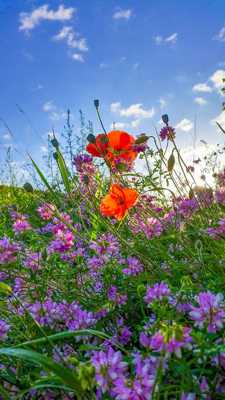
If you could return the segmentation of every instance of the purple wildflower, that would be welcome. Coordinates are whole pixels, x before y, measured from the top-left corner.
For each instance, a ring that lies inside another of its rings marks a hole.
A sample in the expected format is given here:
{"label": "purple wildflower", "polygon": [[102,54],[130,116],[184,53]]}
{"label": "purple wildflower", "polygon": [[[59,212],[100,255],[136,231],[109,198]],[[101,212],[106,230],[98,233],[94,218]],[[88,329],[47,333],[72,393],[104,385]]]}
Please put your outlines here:
{"label": "purple wildflower", "polygon": [[105,233],[97,238],[97,240],[90,243],[90,248],[95,251],[98,256],[103,257],[107,262],[111,257],[115,257],[119,255],[119,243],[117,239],[111,234],[109,233]]}
{"label": "purple wildflower", "polygon": [[121,400],[150,400],[155,381],[157,372],[158,362],[157,358],[153,357],[144,358],[139,354],[134,355],[135,374],[134,378],[130,379],[125,376],[120,376],[114,383],[113,394],[115,394],[115,399]]}
{"label": "purple wildflower", "polygon": [[9,238],[5,237],[2,239],[0,239],[0,264],[7,264],[16,261],[17,254],[20,249],[20,247],[18,244],[10,242]]}
{"label": "purple wildflower", "polygon": [[102,393],[104,393],[112,388],[114,382],[119,378],[125,374],[127,369],[127,363],[123,362],[121,351],[114,351],[111,346],[105,351],[95,351],[91,359],[93,365],[95,369],[95,377],[98,385],[100,386]]}
{"label": "purple wildflower", "polygon": [[30,269],[34,272],[38,271],[41,267],[40,266],[40,253],[36,252],[31,252],[33,253],[29,253],[24,261],[25,268],[26,267]]}
{"label": "purple wildflower", "polygon": [[55,206],[52,204],[48,203],[44,203],[44,204],[40,206],[37,210],[40,216],[43,220],[47,221],[53,218],[55,210]]}
{"label": "purple wildflower", "polygon": [[19,215],[18,217],[13,224],[13,229],[16,234],[18,234],[22,233],[31,229],[31,226],[29,222],[27,221],[27,217],[23,215]]}
{"label": "purple wildflower", "polygon": [[108,299],[118,305],[124,305],[126,303],[127,299],[127,295],[125,294],[123,295],[118,293],[117,287],[113,285],[108,289]]}
{"label": "purple wildflower", "polygon": [[192,198],[193,199],[185,199],[180,201],[177,207],[177,210],[180,215],[184,218],[190,218],[194,212],[198,209],[198,203],[196,199]]}
{"label": "purple wildflower", "polygon": [[7,334],[10,328],[10,325],[5,322],[4,320],[0,320],[0,339],[1,341],[6,339],[7,338]]}
{"label": "purple wildflower", "polygon": [[209,227],[207,230],[208,235],[214,238],[215,239],[219,239],[224,236],[225,236],[225,218],[223,218],[218,221],[218,226],[216,227]]}
{"label": "purple wildflower", "polygon": [[143,272],[143,266],[140,262],[136,257],[128,256],[127,259],[128,267],[124,268],[122,270],[125,275],[134,276],[138,275],[139,273]]}
{"label": "purple wildflower", "polygon": [[191,319],[195,321],[195,326],[202,328],[206,325],[208,332],[216,332],[222,328],[225,321],[225,312],[222,293],[215,295],[209,291],[207,292],[202,292],[198,294],[197,300],[199,307],[192,306],[189,314]]}
{"label": "purple wildflower", "polygon": [[164,139],[171,140],[175,138],[175,130],[174,128],[169,126],[167,126],[163,127],[160,131],[160,134],[159,135],[162,141],[166,140]]}
{"label": "purple wildflower", "polygon": [[145,347],[150,348],[157,352],[164,351],[168,353],[175,353],[177,357],[181,358],[181,349],[188,347],[192,341],[192,337],[190,336],[191,328],[185,327],[175,324],[169,326],[164,326],[152,336],[145,332],[141,332],[140,337],[140,343]]}
{"label": "purple wildflower", "polygon": [[159,283],[156,283],[153,287],[147,286],[147,290],[146,295],[144,298],[145,302],[149,304],[153,302],[155,300],[162,300],[166,297],[167,298],[170,294],[171,293],[169,288],[167,284],[163,282]]}
{"label": "purple wildflower", "polygon": [[225,205],[225,188],[221,188],[221,189],[216,191],[215,194],[215,198],[216,202],[222,205]]}
{"label": "purple wildflower", "polygon": [[71,231],[67,230],[67,231],[58,230],[57,234],[56,235],[56,239],[52,241],[48,249],[49,253],[63,253],[71,249],[71,248],[74,244],[74,236]]}

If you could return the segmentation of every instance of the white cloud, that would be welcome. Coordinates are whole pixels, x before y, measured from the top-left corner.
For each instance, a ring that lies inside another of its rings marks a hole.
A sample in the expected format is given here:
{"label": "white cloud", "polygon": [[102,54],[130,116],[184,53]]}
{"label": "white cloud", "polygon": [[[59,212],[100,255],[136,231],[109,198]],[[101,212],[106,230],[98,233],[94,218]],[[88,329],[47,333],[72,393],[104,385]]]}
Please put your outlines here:
{"label": "white cloud", "polygon": [[12,138],[11,134],[9,132],[5,132],[7,133],[4,133],[2,137],[3,137],[4,140],[11,140]]}
{"label": "white cloud", "polygon": [[131,121],[131,127],[134,128],[138,128],[140,126],[141,120],[140,119],[136,119],[136,120]]}
{"label": "white cloud", "polygon": [[40,148],[41,152],[46,153],[48,152],[48,150],[46,146],[40,146]]}
{"label": "white cloud", "polygon": [[[224,69],[221,69],[217,70],[209,77],[207,82],[203,83],[199,83],[194,85],[192,89],[195,92],[210,93],[214,91],[218,91],[222,96],[222,94],[221,90],[224,85],[223,79],[225,79],[225,71]],[[211,87],[210,85],[211,83]]]}
{"label": "white cloud", "polygon": [[64,26],[57,35],[56,35],[52,38],[57,41],[66,41],[68,47],[80,50],[81,51],[88,51],[88,48],[87,43],[85,38],[80,38],[78,34],[76,33],[75,32],[72,26]]}
{"label": "white cloud", "polygon": [[56,107],[53,101],[51,100],[43,104],[43,110],[44,112],[48,112],[52,111],[56,109]]}
{"label": "white cloud", "polygon": [[116,103],[112,103],[110,107],[111,112],[116,113],[121,116],[124,117],[133,117],[137,119],[139,119],[150,118],[154,116],[155,112],[154,108],[153,107],[149,109],[145,109],[142,107],[142,103],[133,104],[126,108],[122,108],[121,103],[119,102],[114,102]]}
{"label": "white cloud", "polygon": [[74,53],[72,56],[73,59],[80,62],[84,62],[84,60],[83,55],[78,53]]}
{"label": "white cloud", "polygon": [[189,132],[193,127],[193,122],[186,118],[182,119],[175,127],[177,129],[185,132]]}
{"label": "white cloud", "polygon": [[208,103],[204,98],[200,97],[196,97],[195,99],[194,97],[194,102],[201,106],[204,105],[206,105]]}
{"label": "white cloud", "polygon": [[30,13],[26,12],[24,12],[20,13],[20,18],[19,16],[20,21],[19,30],[22,31],[28,32],[33,29],[37,26],[43,21],[58,21],[62,22],[66,21],[71,20],[75,11],[76,11],[75,8],[69,7],[70,8],[65,8],[63,4],[59,5],[58,9],[54,11],[50,9],[48,3],[35,9]]}
{"label": "white cloud", "polygon": [[165,99],[161,97],[159,100],[160,108],[160,109],[164,109],[167,105],[168,104],[166,100]]}
{"label": "white cloud", "polygon": [[153,39],[157,45],[158,45],[162,44],[163,40],[163,37],[159,35],[157,35],[153,37]]}
{"label": "white cloud", "polygon": [[67,115],[66,112],[65,112],[57,107],[52,100],[51,100],[44,103],[42,108],[44,112],[48,113],[49,119],[53,121],[58,121],[62,119],[65,119]]}
{"label": "white cloud", "polygon": [[111,103],[110,107],[110,111],[114,113],[118,113],[117,112],[119,113],[121,107],[121,103],[119,102],[114,102],[116,103]]}
{"label": "white cloud", "polygon": [[212,92],[212,88],[206,83],[198,83],[200,84],[195,84],[192,89],[195,92],[206,92],[204,93],[208,92],[208,93]]}
{"label": "white cloud", "polygon": [[133,65],[133,69],[136,70],[140,67],[140,63],[136,62],[138,63],[134,63]]}
{"label": "white cloud", "polygon": [[211,122],[214,126],[215,125],[217,121],[225,130],[225,111],[222,111],[218,116],[211,120]]}
{"label": "white cloud", "polygon": [[166,37],[164,37],[160,35],[153,36],[153,39],[156,45],[169,44],[175,44],[177,41],[178,37],[178,33],[176,32]]}
{"label": "white cloud", "polygon": [[129,126],[129,124],[128,123],[120,122],[113,122],[110,126],[111,129],[114,129],[123,130]]}
{"label": "white cloud", "polygon": [[209,78],[210,80],[213,84],[215,89],[220,90],[224,85],[223,79],[225,79],[225,70],[218,70],[214,72],[213,75]]}
{"label": "white cloud", "polygon": [[109,64],[103,62],[99,64],[99,68],[104,69],[108,68],[109,66]]}
{"label": "white cloud", "polygon": [[131,17],[133,13],[131,9],[121,9],[119,10],[114,12],[113,17],[113,19],[122,19],[129,20]]}
{"label": "white cloud", "polygon": [[169,36],[165,38],[165,42],[169,43],[174,44],[177,42],[178,34],[179,33],[174,33]]}
{"label": "white cloud", "polygon": [[223,27],[222,27],[218,33],[214,38],[215,39],[222,42],[225,42],[225,26]]}

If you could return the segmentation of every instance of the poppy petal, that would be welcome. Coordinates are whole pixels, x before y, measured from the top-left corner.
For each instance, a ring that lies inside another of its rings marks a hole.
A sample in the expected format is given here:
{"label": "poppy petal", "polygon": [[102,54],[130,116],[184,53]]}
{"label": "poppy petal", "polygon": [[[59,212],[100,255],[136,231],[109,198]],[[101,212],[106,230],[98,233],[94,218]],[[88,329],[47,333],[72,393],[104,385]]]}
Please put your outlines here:
{"label": "poppy petal", "polygon": [[101,157],[101,155],[96,146],[96,144],[90,143],[86,146],[86,151],[90,153],[92,155],[96,157]]}
{"label": "poppy petal", "polygon": [[109,147],[116,151],[122,151],[127,149],[128,151],[131,147],[131,146],[135,141],[133,137],[127,133],[122,131],[112,131],[108,133],[109,143]]}
{"label": "poppy petal", "polygon": [[125,198],[125,199],[126,208],[128,208],[132,207],[135,203],[138,197],[138,193],[137,191],[133,189],[126,188],[124,189],[123,190]]}
{"label": "poppy petal", "polygon": [[112,184],[110,188],[110,192],[111,196],[112,196],[117,199],[117,200],[119,203],[124,202],[125,204],[125,198],[124,194],[123,189],[119,184]]}

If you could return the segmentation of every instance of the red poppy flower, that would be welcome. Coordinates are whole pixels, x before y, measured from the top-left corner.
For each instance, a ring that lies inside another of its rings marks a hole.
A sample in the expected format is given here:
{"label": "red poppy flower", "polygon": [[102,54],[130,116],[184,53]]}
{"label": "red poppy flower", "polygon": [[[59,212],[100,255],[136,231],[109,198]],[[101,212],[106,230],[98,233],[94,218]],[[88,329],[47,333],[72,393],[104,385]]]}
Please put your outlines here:
{"label": "red poppy flower", "polygon": [[105,216],[114,217],[119,220],[122,220],[126,214],[128,209],[132,207],[135,203],[138,197],[138,194],[136,190],[128,188],[124,188],[118,184],[112,184],[110,188],[110,192],[102,200],[100,206],[100,210],[101,214]]}
{"label": "red poppy flower", "polygon": [[107,134],[101,134],[96,137],[95,143],[89,143],[86,148],[87,151],[94,156],[103,158],[107,161],[113,166],[115,165],[115,161],[121,160],[121,162],[125,161],[131,164],[136,158],[138,153],[133,148],[135,141],[134,137],[126,132],[120,131],[112,131]]}

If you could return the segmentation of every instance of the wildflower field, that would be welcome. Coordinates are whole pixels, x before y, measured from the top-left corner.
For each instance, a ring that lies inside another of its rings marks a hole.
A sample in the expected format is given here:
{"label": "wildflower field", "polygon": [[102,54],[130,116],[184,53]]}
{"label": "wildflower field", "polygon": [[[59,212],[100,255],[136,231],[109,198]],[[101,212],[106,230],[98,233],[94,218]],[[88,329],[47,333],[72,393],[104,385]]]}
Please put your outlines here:
{"label": "wildflower field", "polygon": [[[170,400],[225,399],[225,305],[223,296],[225,285],[225,168],[211,163],[207,177],[202,176],[202,186],[196,185],[195,166],[202,160],[194,160],[192,165],[186,164],[176,143],[176,132],[165,113],[162,117],[163,124],[159,135],[141,134],[135,137],[129,133],[116,130],[105,132],[103,124],[101,134],[89,133],[83,151],[73,155],[71,170],[67,165],[61,146],[56,137],[50,139],[59,180],[57,185],[53,186],[31,155],[33,168],[43,186],[41,190],[34,189],[28,182],[23,188],[2,186],[0,202],[0,393],[0,399],[65,399]],[[146,165],[146,174],[137,172],[135,167],[139,159]],[[95,100],[95,107],[101,123],[98,100]],[[207,184],[209,175],[213,180],[213,184]],[[224,147],[217,151],[224,154]],[[221,135],[225,133],[220,125]]]}

